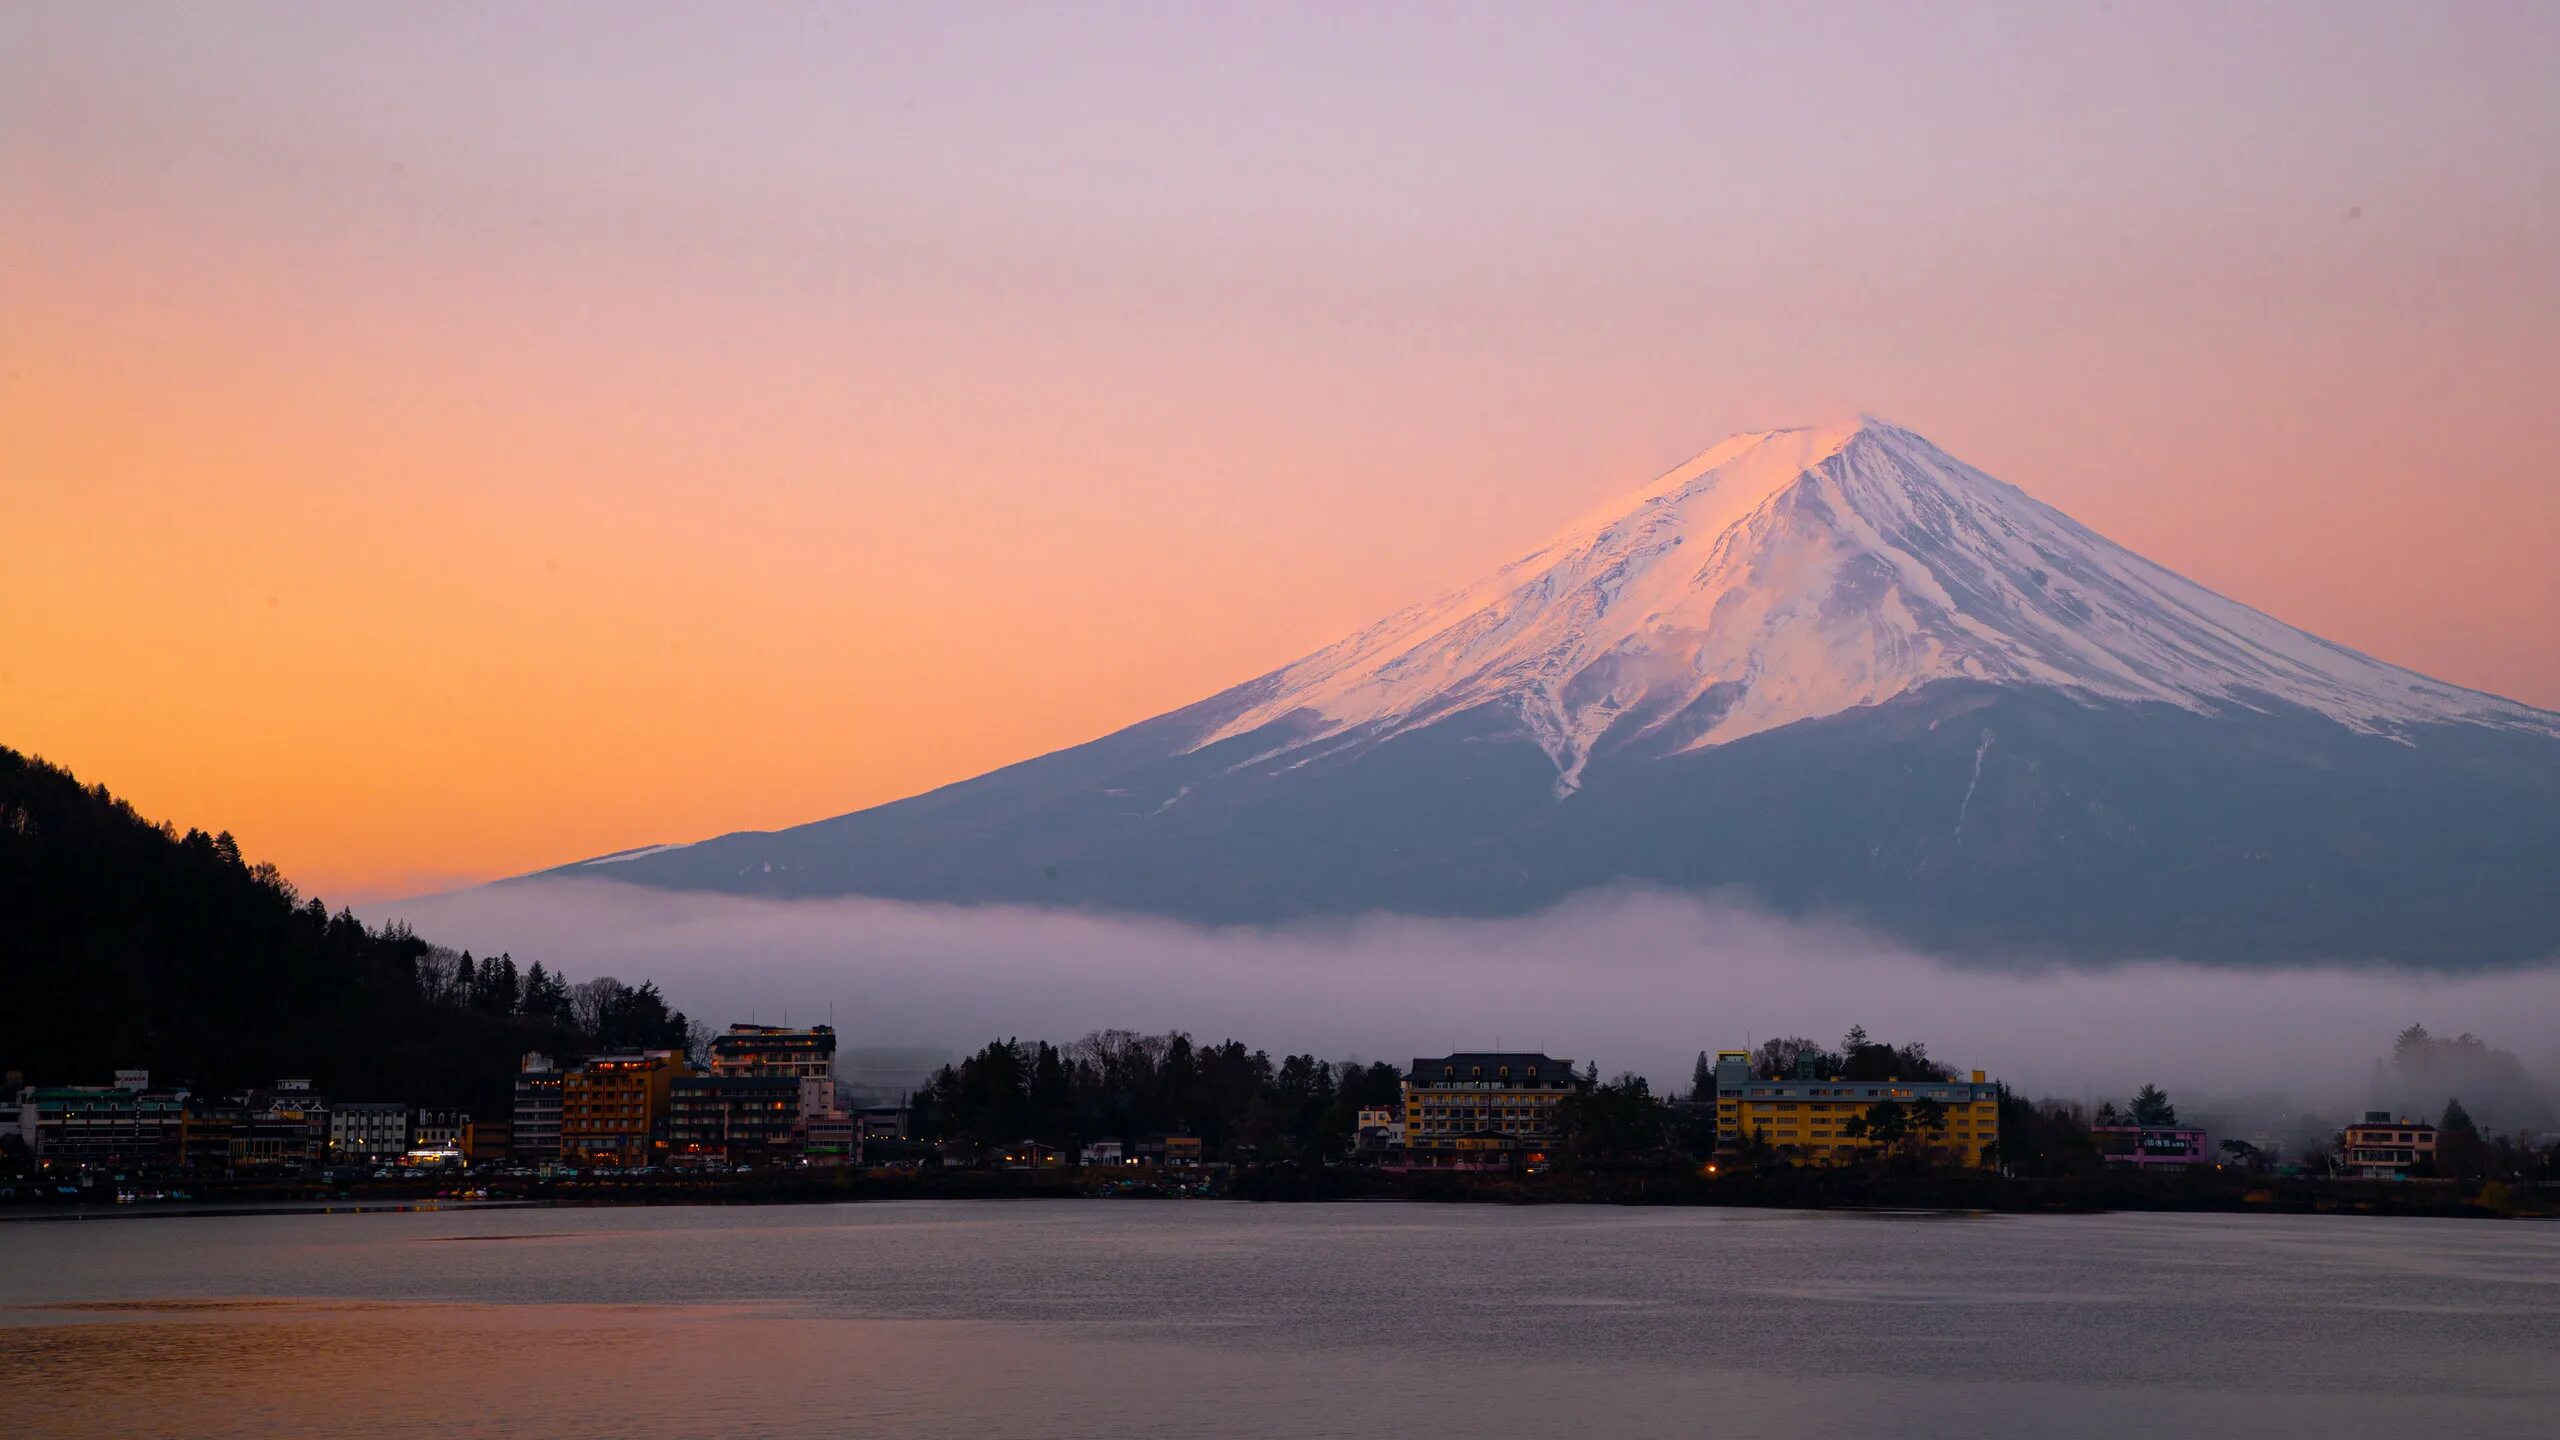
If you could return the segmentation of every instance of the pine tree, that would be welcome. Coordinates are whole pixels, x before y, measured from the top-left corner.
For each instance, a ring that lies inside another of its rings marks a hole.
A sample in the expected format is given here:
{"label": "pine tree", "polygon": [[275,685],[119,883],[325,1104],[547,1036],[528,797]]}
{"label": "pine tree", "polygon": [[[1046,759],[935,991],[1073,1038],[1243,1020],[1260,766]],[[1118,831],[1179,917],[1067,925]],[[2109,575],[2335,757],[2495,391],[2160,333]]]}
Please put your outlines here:
{"label": "pine tree", "polygon": [[520,996],[520,985],[515,963],[509,953],[502,953],[500,957],[482,965],[480,1002],[478,1008],[493,1015],[515,1014]]}
{"label": "pine tree", "polygon": [[2131,1114],[2135,1123],[2147,1127],[2166,1127],[2177,1125],[2176,1112],[2167,1095],[2154,1085],[2146,1084],[2131,1101]]}

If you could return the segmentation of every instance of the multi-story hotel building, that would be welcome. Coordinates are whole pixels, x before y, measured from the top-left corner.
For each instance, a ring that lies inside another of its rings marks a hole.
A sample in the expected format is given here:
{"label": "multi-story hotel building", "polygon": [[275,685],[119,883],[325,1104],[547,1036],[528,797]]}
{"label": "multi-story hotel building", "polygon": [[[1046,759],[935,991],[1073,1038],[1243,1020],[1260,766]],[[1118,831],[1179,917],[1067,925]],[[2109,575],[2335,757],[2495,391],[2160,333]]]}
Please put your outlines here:
{"label": "multi-story hotel building", "polygon": [[837,1045],[833,1027],[823,1025],[804,1029],[748,1024],[734,1024],[711,1042],[710,1072],[715,1076],[746,1076],[832,1079]]}
{"label": "multi-story hotel building", "polygon": [[663,1154],[672,1083],[690,1071],[676,1051],[659,1049],[595,1057],[563,1077],[561,1109],[562,1151],[579,1164],[630,1166],[648,1164]]}
{"label": "multi-story hotel building", "polygon": [[329,1120],[328,1108],[307,1081],[283,1081],[271,1089],[248,1091],[243,1097],[244,1113],[233,1144],[234,1170],[241,1173],[291,1173],[326,1155]]}
{"label": "multi-story hotel building", "polygon": [[510,1158],[523,1165],[559,1161],[563,1152],[561,1115],[564,1076],[549,1056],[534,1051],[524,1055],[514,1087],[511,1117]]}
{"label": "multi-story hotel building", "polygon": [[1556,1107],[1577,1085],[1571,1061],[1531,1052],[1463,1052],[1435,1058],[1415,1058],[1402,1083],[1402,1141],[1409,1157],[1421,1163],[1456,1162],[1462,1153],[1472,1160],[1516,1155],[1538,1161],[1557,1139]]}
{"label": "multi-story hotel building", "polygon": [[1720,1145],[1737,1146],[1757,1139],[1784,1154],[1819,1163],[1847,1163],[1874,1156],[1881,1147],[1872,1136],[1852,1134],[1846,1122],[1880,1105],[1910,1105],[1925,1099],[1943,1106],[1945,1127],[1915,1138],[1930,1159],[1979,1167],[1998,1140],[1998,1088],[1977,1070],[1966,1081],[1930,1078],[1871,1081],[1816,1078],[1807,1066],[1790,1078],[1763,1080],[1754,1075],[1748,1052],[1720,1051],[1716,1066],[1717,1125]]}
{"label": "multi-story hotel building", "polygon": [[50,1163],[73,1165],[176,1166],[184,1150],[185,1095],[149,1092],[147,1072],[119,1072],[114,1086],[38,1087],[21,1103],[33,1110],[34,1151]]}
{"label": "multi-story hotel building", "polygon": [[2396,1118],[2389,1111],[2368,1111],[2361,1120],[2345,1127],[2340,1158],[2348,1175],[2363,1178],[2404,1179],[2434,1158],[2438,1137],[2437,1127],[2427,1121]]}
{"label": "multi-story hotel building", "polygon": [[399,1159],[409,1150],[411,1113],[407,1105],[385,1102],[341,1102],[330,1111],[327,1155],[334,1161],[385,1162]]}
{"label": "multi-story hotel building", "polygon": [[671,1158],[678,1162],[756,1160],[792,1146],[801,1125],[801,1081],[790,1076],[714,1075],[680,1077],[671,1082],[667,1134]]}
{"label": "multi-story hotel building", "polygon": [[460,1150],[470,1118],[466,1111],[422,1108],[415,1112],[411,1150]]}
{"label": "multi-story hotel building", "polygon": [[236,1168],[239,1151],[245,1146],[246,1107],[236,1100],[221,1101],[192,1096],[184,1107],[180,1162],[183,1168],[204,1175],[229,1174]]}
{"label": "multi-story hotel building", "polygon": [[711,1074],[721,1078],[794,1079],[798,1084],[792,1129],[804,1139],[813,1122],[833,1129],[843,1114],[835,1084],[836,1035],[831,1026],[824,1025],[801,1029],[751,1024],[733,1024],[712,1042]]}
{"label": "multi-story hotel building", "polygon": [[462,1148],[466,1163],[477,1166],[485,1162],[505,1162],[513,1156],[512,1123],[510,1119],[484,1119],[475,1117],[466,1124],[463,1131]]}

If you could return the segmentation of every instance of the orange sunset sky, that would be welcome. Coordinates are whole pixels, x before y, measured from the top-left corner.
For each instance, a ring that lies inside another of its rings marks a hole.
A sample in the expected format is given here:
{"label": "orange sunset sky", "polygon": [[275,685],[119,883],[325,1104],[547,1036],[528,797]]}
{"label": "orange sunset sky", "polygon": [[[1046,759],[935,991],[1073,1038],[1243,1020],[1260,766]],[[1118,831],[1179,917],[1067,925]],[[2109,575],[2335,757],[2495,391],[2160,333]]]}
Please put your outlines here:
{"label": "orange sunset sky", "polygon": [[1492,566],[1726,433],[1868,410],[1888,416],[2140,551],[2300,626],[2439,677],[2560,708],[2560,11],[2549,7],[2036,7],[1712,15],[1691,9],[1234,7],[9,7],[0,39],[0,743],[45,755],[177,822],[224,829],[334,903],[433,890],[622,848],[839,814],[1094,736],[1248,678]]}

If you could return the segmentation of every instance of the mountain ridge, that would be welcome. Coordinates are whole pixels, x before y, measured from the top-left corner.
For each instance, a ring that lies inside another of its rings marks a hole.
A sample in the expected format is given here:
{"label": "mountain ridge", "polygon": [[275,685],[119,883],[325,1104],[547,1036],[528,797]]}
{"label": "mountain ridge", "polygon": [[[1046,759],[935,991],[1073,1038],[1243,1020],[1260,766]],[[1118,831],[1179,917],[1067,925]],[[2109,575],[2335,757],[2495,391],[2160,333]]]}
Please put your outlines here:
{"label": "mountain ridge", "polygon": [[2560,899],[2535,878],[2560,863],[2560,715],[2432,680],[2306,633],[2154,564],[1899,427],[1866,418],[1848,426],[1734,436],[1496,572],[1262,676],[1107,736],[886,805],[784,829],[632,850],[543,873],[754,893],[1070,905],[1241,924],[1368,911],[1512,914],[1613,882],[1744,894],[1784,912],[1848,918],[1917,945],[2096,958],[2363,958],[2463,965],[2560,954]]}
{"label": "mountain ridge", "polygon": [[[2192,707],[2232,703],[2256,688],[2367,730],[2451,720],[2514,725],[2560,735],[2560,717],[2434,681],[2285,625],[2130,552],[1902,428],[1866,416],[1849,425],[1734,435],[1487,578],[1396,616],[1271,674],[1274,693],[1221,731],[1234,734],[1303,708],[1324,718],[1311,740],[1369,723],[1395,730],[1491,697],[1519,703],[1559,769],[1559,792],[1572,790],[1592,742],[1625,711],[1650,708],[1655,726],[1695,722],[1671,748],[1696,748],[1886,698],[1935,679],[1985,679]],[[1706,552],[1701,562],[1673,554],[1695,542]],[[1712,696],[1713,714],[1686,710]]]}

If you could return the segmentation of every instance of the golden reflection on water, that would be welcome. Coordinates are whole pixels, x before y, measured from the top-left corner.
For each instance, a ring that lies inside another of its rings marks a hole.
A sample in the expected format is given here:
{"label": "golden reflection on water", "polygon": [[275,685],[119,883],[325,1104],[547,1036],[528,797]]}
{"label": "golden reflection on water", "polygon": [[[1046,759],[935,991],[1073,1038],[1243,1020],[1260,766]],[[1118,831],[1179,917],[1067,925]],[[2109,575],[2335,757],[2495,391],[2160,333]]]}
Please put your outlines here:
{"label": "golden reflection on water", "polygon": [[0,1311],[0,1373],[8,1376],[7,1432],[30,1439],[140,1435],[265,1437],[306,1434],[409,1436],[843,1433],[844,1422],[868,1419],[893,1426],[911,1377],[971,1324],[829,1320],[758,1306],[468,1305],[241,1298],[78,1303]]}

